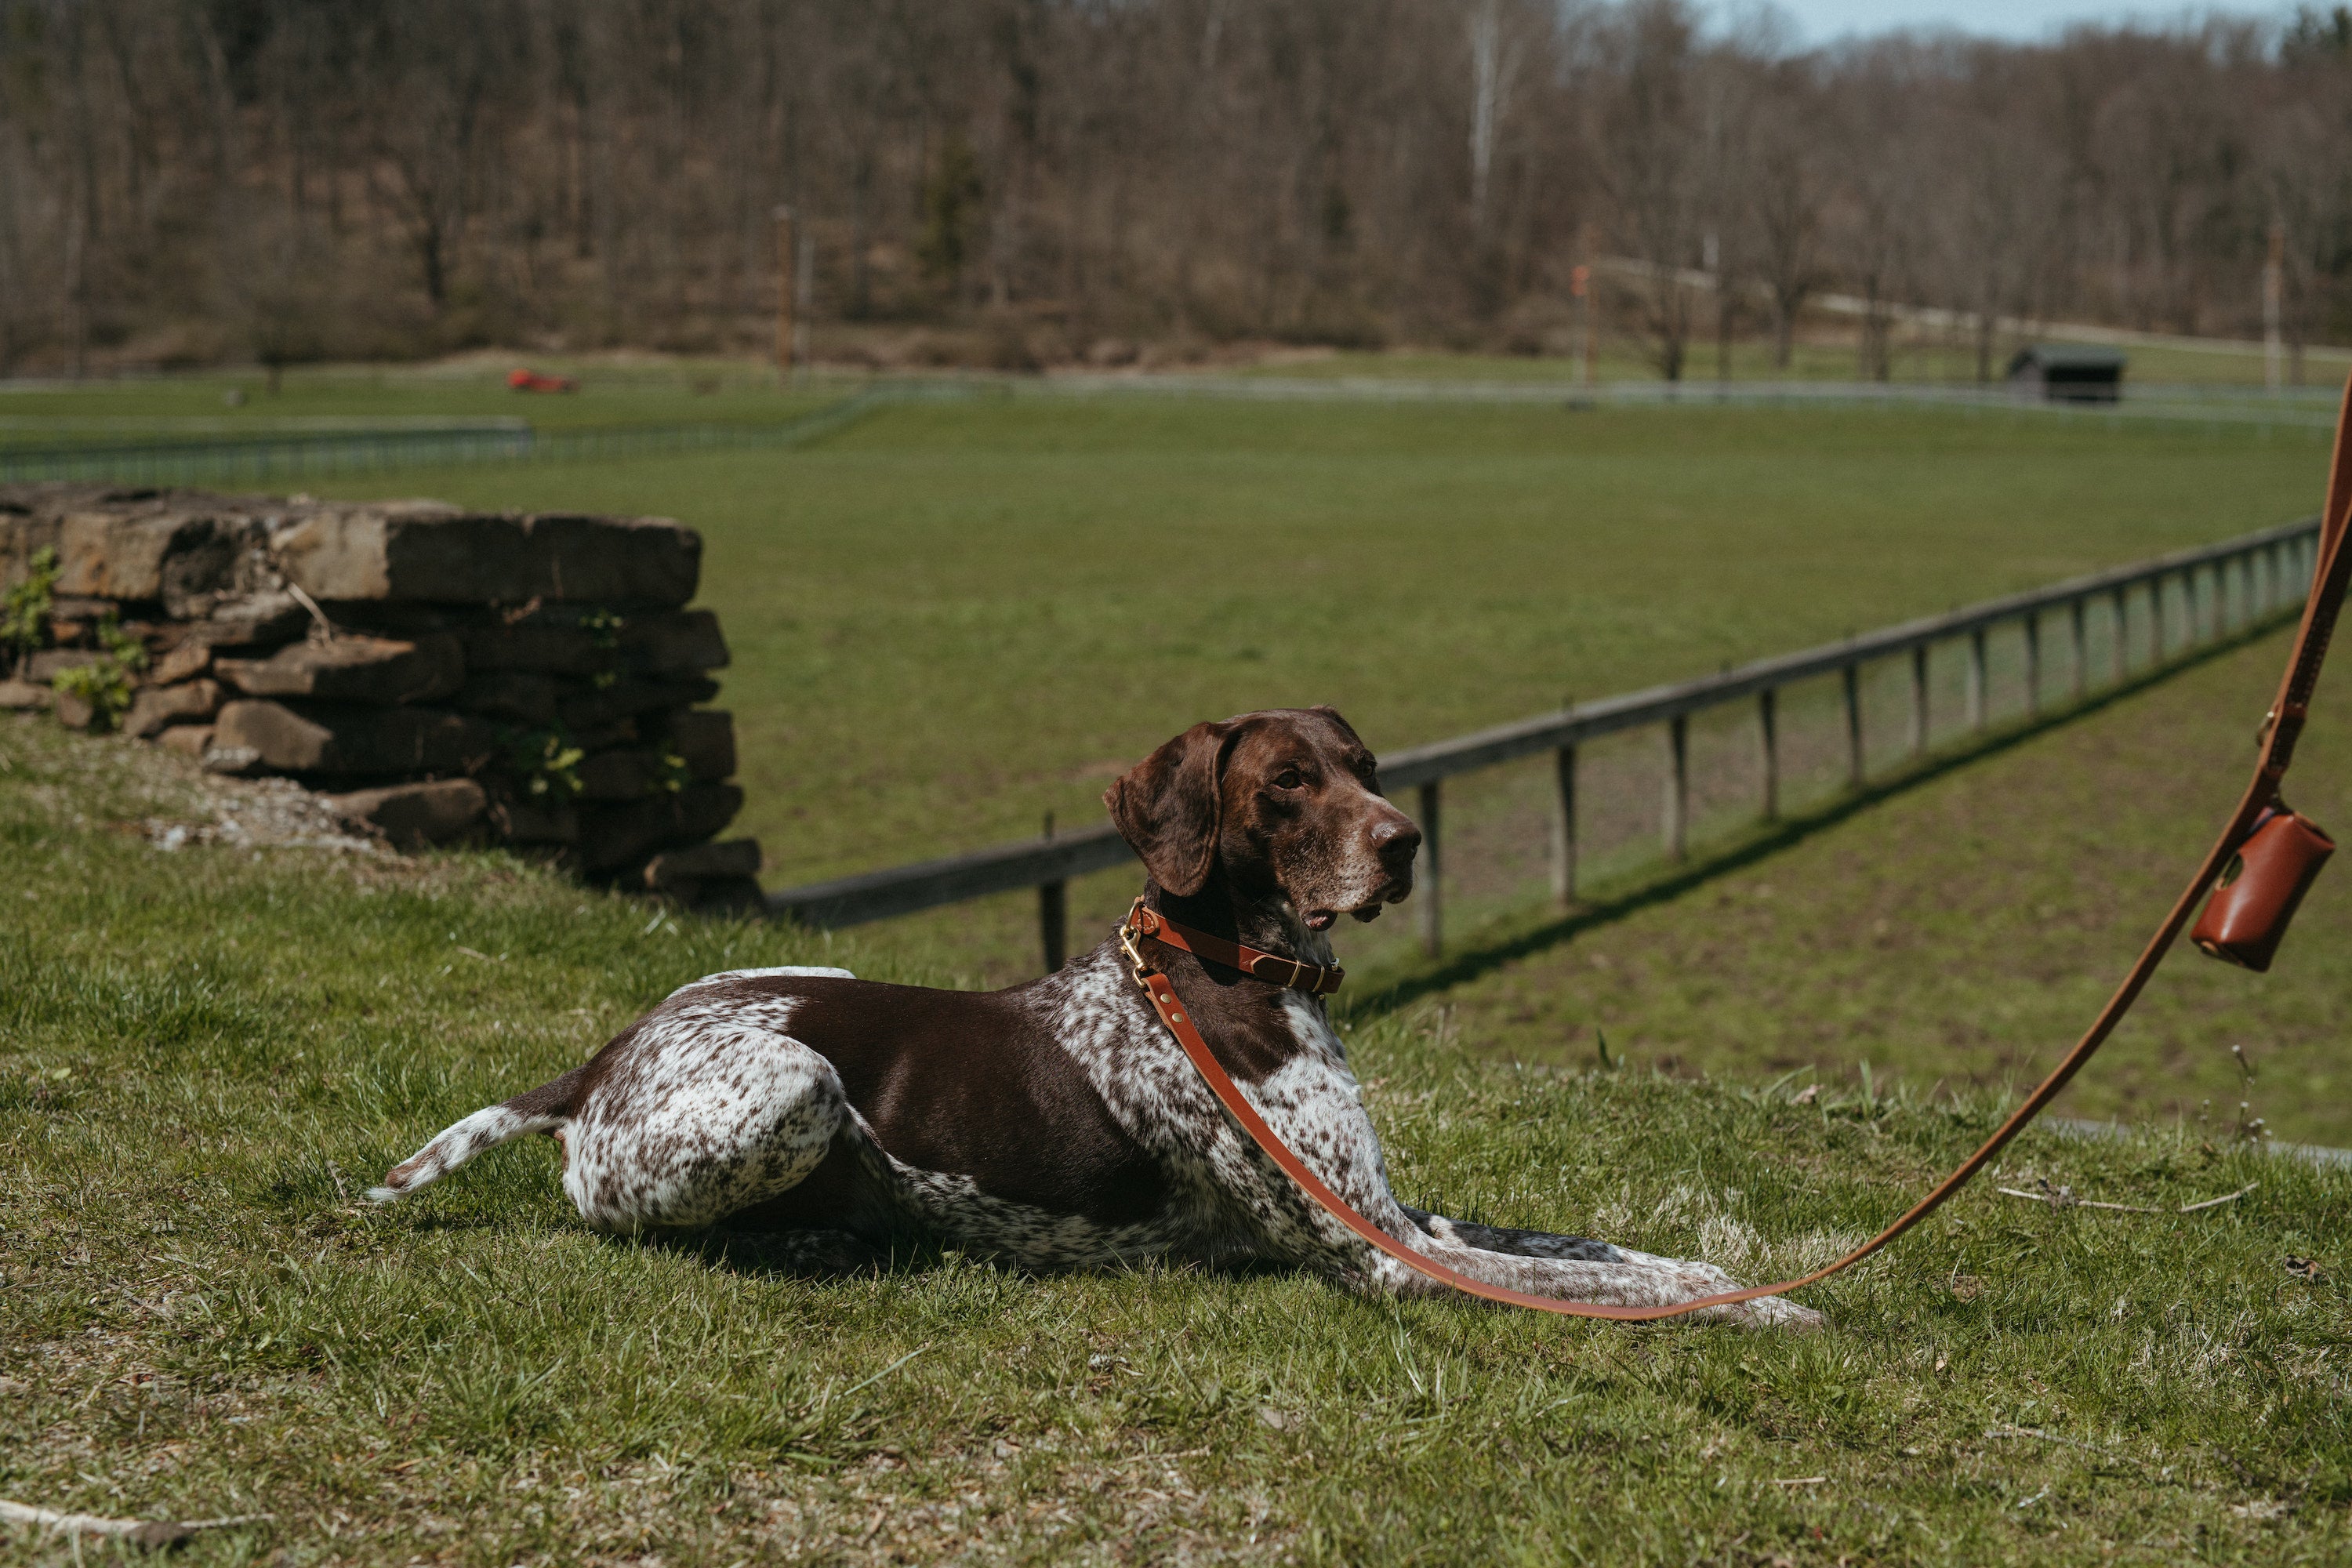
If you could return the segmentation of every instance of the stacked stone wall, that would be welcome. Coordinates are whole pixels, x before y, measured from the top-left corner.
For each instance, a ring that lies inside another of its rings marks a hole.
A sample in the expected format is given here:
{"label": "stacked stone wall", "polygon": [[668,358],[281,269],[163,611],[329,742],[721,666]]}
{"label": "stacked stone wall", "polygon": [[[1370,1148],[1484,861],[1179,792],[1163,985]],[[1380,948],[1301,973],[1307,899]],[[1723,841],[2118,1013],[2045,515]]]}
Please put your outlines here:
{"label": "stacked stone wall", "polygon": [[341,815],[404,847],[465,842],[511,844],[560,859],[591,879],[663,892],[698,907],[756,901],[757,845],[713,841],[741,806],[730,716],[707,707],[729,655],[715,615],[688,606],[698,587],[701,542],[694,531],[665,519],[472,512],[435,501],[341,503],[89,484],[0,485],[0,707],[47,709],[72,728],[115,729],[186,753],[221,773],[289,775],[325,794]]}

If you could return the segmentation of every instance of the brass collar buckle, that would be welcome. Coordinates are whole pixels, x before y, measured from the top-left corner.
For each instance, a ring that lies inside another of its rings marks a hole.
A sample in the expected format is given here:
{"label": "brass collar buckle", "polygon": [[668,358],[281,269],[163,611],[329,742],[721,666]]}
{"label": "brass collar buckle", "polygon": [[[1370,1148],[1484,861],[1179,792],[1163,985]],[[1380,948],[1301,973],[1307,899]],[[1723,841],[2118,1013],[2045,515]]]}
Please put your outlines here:
{"label": "brass collar buckle", "polygon": [[1138,947],[1139,923],[1145,911],[1143,897],[1139,896],[1117,932],[1120,942],[1131,963],[1133,977],[1139,985],[1149,989],[1149,976],[1158,972]]}

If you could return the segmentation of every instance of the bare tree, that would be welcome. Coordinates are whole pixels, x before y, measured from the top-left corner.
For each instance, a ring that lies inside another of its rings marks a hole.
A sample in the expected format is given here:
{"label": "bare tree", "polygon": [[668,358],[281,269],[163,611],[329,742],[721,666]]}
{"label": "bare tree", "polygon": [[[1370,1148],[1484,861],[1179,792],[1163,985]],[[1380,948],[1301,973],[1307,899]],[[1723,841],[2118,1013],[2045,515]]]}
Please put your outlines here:
{"label": "bare tree", "polygon": [[2258,325],[2265,234],[2285,229],[2285,323],[2294,343],[2352,336],[2352,204],[2338,148],[2352,143],[2352,42],[2323,9],[2278,24],[2216,19],[2086,27],[2027,46],[1898,38],[1802,53],[1753,18],[1723,24],[1688,0],[405,0],[395,5],[251,0],[0,0],[0,364],[45,370],[159,355],[413,353],[493,340],[748,349],[765,343],[773,276],[772,207],[791,201],[815,241],[821,317],[1013,332],[1046,357],[1150,340],[1272,336],[1344,344],[1402,339],[1531,351],[1559,342],[1570,266],[1606,263],[1662,374],[1685,374],[1693,333],[1713,330],[1719,368],[1761,298],[1780,368],[1824,293],[1863,298],[1862,374],[1894,374],[1895,305],[1944,305],[1969,319],[1979,375],[1991,374],[2000,321],[2033,312],[2244,335]]}

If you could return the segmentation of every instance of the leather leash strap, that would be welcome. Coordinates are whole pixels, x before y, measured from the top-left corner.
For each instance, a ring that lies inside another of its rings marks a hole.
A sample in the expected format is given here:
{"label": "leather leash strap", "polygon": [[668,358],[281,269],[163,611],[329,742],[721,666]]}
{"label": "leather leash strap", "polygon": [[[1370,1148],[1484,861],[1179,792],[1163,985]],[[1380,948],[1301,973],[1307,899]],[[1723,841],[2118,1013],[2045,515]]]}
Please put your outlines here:
{"label": "leather leash strap", "polygon": [[[1146,933],[1166,942],[1168,921],[1138,905],[1119,932],[1140,984],[1157,1013],[1221,1103],[1247,1134],[1309,1197],[1366,1242],[1423,1275],[1475,1297],[1558,1315],[1624,1321],[1653,1321],[1785,1293],[1835,1275],[1890,1244],[1944,1204],[2050,1103],[2117,1026],[2260,816],[2280,803],[2280,792],[2352,574],[2352,552],[2343,548],[2352,516],[2352,383],[2348,383],[2336,434],[2312,586],[2280,691],[2263,727],[2257,769],[2235,812],[2172,910],[2082,1038],[1985,1143],[1945,1180],[1874,1237],[1841,1258],[1800,1278],[1662,1306],[1622,1306],[1538,1297],[1473,1279],[1407,1247],[1371,1223],[1334,1193],[1267,1125],[1217,1059],[1165,975],[1145,959],[1133,939]],[[1138,917],[1151,916],[1160,929],[1145,933]]]}
{"label": "leather leash strap", "polygon": [[1139,899],[1129,913],[1125,929],[1268,983],[1318,995],[1335,994],[1346,977],[1344,969],[1335,966],[1318,966],[1220,938],[1172,921],[1144,906]]}

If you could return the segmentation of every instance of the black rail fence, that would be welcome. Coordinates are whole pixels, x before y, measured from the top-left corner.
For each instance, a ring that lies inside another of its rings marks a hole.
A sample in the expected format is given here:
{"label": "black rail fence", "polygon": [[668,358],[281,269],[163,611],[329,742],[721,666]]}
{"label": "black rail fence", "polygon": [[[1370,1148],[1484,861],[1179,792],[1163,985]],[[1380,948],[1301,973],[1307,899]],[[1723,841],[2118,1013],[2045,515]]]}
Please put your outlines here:
{"label": "black rail fence", "polygon": [[772,423],[719,423],[536,428],[523,422],[279,433],[264,436],[139,444],[104,443],[36,448],[0,446],[0,481],[105,480],[144,484],[262,482],[342,473],[482,463],[622,458],[730,448],[789,447],[813,441],[855,423],[893,395],[867,389],[794,418]]}
{"label": "black rail fence", "polygon": [[[2201,646],[2256,628],[2298,606],[2314,564],[2319,526],[2315,517],[1686,680],[1616,696],[1381,756],[1382,786],[1412,805],[1425,838],[1413,903],[1419,943],[1433,955],[1442,949],[1446,897],[1445,781],[1527,760],[1549,757],[1547,865],[1551,897],[1566,904],[1577,899],[1580,880],[1580,748],[1630,731],[1654,726],[1664,738],[1655,846],[1671,861],[1686,858],[1693,836],[1692,719],[1738,703],[1751,706],[1755,752],[1746,820],[1776,820],[1783,810],[1789,743],[1783,694],[1805,682],[1832,682],[1837,788],[1858,789],[1869,782],[1872,759],[1906,765],[1931,752],[1938,731],[1973,736],[1994,722],[1990,648],[1998,632],[2027,715],[2056,710],[2180,659]],[[818,928],[846,927],[1034,888],[1041,951],[1049,973],[1066,957],[1068,882],[1133,861],[1128,845],[1105,826],[769,892],[768,911]],[[1864,701],[1865,672],[1901,682],[1900,735],[1865,738],[1865,713],[1886,722],[1885,703]],[[1946,672],[1954,651],[1963,659],[1957,694],[1929,678],[1931,653]],[[1940,685],[1960,711],[1931,718],[1931,701]],[[2096,648],[2087,630],[2096,610],[2103,632]]]}

